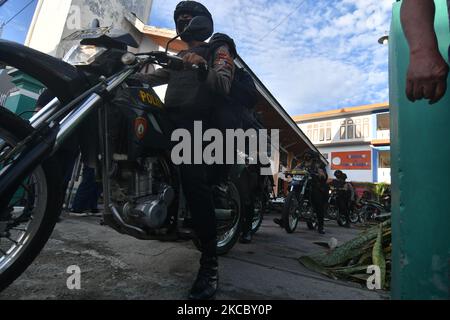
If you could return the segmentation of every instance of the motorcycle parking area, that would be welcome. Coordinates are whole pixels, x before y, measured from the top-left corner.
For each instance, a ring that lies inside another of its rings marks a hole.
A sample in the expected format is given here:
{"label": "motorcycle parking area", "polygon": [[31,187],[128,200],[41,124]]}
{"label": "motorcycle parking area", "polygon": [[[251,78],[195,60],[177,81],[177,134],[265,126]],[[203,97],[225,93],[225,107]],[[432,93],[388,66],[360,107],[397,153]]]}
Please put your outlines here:
{"label": "motorcycle parking area", "polygon": [[[96,217],[64,217],[57,225],[51,238],[42,252],[30,267],[7,289],[0,294],[0,299],[90,299],[185,300],[198,268],[199,253],[191,242],[176,242],[140,241],[128,236],[119,234],[108,228],[100,225],[100,219]],[[335,221],[326,221],[326,235],[320,235],[307,229],[305,223],[300,223],[295,233],[288,234],[271,220],[279,215],[275,212],[266,216],[260,229],[256,234],[252,243],[246,245],[237,243],[230,253],[220,258],[220,286],[216,300],[274,300],[345,299],[388,299],[389,295],[385,292],[368,290],[355,283],[336,281],[310,271],[301,265],[297,260],[300,256],[327,250],[313,242],[327,242],[333,237],[341,244],[355,237],[360,231],[358,227],[347,229],[339,227]],[[80,288],[68,288],[71,266],[80,267]]]}

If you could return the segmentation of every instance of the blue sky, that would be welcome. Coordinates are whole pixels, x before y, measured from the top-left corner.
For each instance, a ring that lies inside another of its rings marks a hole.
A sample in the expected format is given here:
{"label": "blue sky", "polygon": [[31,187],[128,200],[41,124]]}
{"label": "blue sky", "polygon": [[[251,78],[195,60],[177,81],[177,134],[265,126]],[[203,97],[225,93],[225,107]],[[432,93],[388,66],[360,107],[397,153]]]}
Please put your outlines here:
{"label": "blue sky", "polygon": [[[377,40],[389,30],[393,0],[329,0],[325,1],[309,0],[229,0],[225,1],[209,0],[199,0],[212,11],[215,22],[216,31],[227,33],[235,39],[240,54],[291,115],[314,112],[343,107],[361,105],[388,101],[388,47],[379,45]],[[150,20],[150,25],[173,28],[173,10],[179,0],[154,0],[153,9]],[[292,15],[272,33],[266,34],[292,13]]]}
{"label": "blue sky", "polygon": [[[18,16],[7,25],[4,29],[1,38],[23,43],[25,40],[27,31],[31,22],[36,5],[38,1],[36,0],[28,7]],[[7,21],[28,4],[31,0],[8,0],[4,5],[0,7],[0,24]]]}
{"label": "blue sky", "polygon": [[[392,4],[395,0],[329,0],[325,1],[309,0],[198,0],[209,8],[214,16],[216,31],[226,33],[235,39],[240,54],[258,76],[291,115],[295,115],[345,107],[388,101],[388,48],[378,44],[377,40],[389,30]],[[149,23],[159,27],[174,28],[173,11],[179,0],[154,0],[152,12]],[[23,42],[35,7],[35,3],[6,27],[2,37],[8,39]],[[9,18],[30,0],[8,0],[6,4],[0,8],[0,21]],[[282,21],[284,21],[274,32],[267,34]]]}

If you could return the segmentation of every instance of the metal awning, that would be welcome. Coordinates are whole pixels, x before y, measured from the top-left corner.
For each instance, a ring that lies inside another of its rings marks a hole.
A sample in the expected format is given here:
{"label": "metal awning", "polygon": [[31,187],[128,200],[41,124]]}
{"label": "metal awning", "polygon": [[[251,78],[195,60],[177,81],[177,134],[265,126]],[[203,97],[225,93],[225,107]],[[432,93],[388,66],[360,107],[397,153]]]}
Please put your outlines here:
{"label": "metal awning", "polygon": [[327,165],[328,161],[320,152],[303,132],[297,124],[265,86],[262,82],[253,72],[247,64],[243,61],[241,57],[236,58],[236,64],[238,67],[243,68],[252,76],[260,96],[256,109],[261,116],[265,126],[268,129],[276,129],[280,130],[280,147],[286,151],[292,152],[295,158],[299,158],[305,151],[310,150],[318,152],[321,156],[321,160]]}

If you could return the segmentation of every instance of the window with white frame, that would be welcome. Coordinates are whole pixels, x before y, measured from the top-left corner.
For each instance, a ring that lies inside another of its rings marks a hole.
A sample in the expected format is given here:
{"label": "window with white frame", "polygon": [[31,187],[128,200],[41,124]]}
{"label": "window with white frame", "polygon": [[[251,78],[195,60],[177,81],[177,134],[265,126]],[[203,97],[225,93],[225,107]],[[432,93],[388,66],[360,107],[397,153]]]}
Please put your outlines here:
{"label": "window with white frame", "polygon": [[325,140],[325,124],[323,123],[320,124],[319,136],[319,140],[320,142],[324,142]]}
{"label": "window with white frame", "polygon": [[310,140],[312,140],[313,125],[311,124],[307,126],[307,135]]}
{"label": "window with white frame", "polygon": [[354,139],[355,126],[354,121],[350,119],[350,120],[345,121],[347,122],[347,139]]}
{"label": "window with white frame", "polygon": [[331,141],[332,139],[332,126],[331,122],[327,122],[326,125],[326,141]]}
{"label": "window with white frame", "polygon": [[347,133],[347,129],[346,122],[345,120],[341,122],[340,131],[340,138],[341,140],[345,140],[347,136],[346,131]]}
{"label": "window with white frame", "polygon": [[356,127],[355,125],[356,130],[355,133],[355,137],[356,139],[360,139],[362,136],[362,132],[361,119],[356,119],[355,121]]}
{"label": "window with white frame", "polygon": [[313,129],[314,127],[313,132],[313,138],[312,140],[316,142],[318,141],[319,135],[319,126],[318,124],[314,124]]}
{"label": "window with white frame", "polygon": [[364,138],[368,138],[370,137],[369,122],[369,118],[364,118],[363,121],[363,136]]}

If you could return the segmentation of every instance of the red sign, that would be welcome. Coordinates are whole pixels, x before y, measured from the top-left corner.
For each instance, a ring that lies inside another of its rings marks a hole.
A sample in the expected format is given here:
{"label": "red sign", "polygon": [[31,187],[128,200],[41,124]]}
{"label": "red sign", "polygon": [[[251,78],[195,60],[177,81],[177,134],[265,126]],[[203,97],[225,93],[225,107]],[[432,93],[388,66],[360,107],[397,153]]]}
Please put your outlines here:
{"label": "red sign", "polygon": [[351,151],[349,152],[333,152],[331,155],[332,159],[331,164],[331,170],[371,170],[371,151]]}

